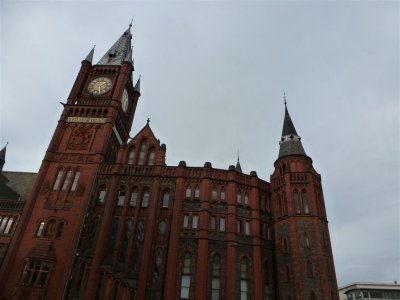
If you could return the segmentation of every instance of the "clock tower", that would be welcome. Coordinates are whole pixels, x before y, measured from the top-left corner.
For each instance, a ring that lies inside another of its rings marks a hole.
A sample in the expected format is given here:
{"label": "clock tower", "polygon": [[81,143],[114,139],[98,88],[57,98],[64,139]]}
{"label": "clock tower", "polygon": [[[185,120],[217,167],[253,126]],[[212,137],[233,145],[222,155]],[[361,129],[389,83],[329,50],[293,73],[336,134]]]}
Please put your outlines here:
{"label": "clock tower", "polygon": [[0,274],[0,295],[8,299],[65,299],[71,277],[75,272],[82,234],[85,230],[94,198],[92,192],[97,181],[99,171],[116,161],[120,150],[126,146],[140,93],[140,78],[134,86],[132,80],[133,66],[131,40],[131,25],[100,60],[97,64],[92,64],[94,48],[83,61],[76,79],[66,103],[62,103],[64,108],[44,158],[29,199],[26,204],[20,225],[17,231]]}

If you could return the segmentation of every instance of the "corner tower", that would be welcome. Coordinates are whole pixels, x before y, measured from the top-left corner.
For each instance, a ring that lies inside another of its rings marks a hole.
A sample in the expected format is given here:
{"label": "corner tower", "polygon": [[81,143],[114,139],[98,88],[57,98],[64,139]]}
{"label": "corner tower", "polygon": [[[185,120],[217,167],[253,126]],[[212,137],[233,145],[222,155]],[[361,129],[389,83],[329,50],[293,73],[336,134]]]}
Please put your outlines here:
{"label": "corner tower", "polygon": [[63,299],[78,254],[82,231],[85,227],[86,217],[90,212],[91,195],[99,170],[116,161],[119,150],[126,145],[140,94],[138,82],[134,87],[132,80],[133,64],[131,42],[131,25],[127,29],[96,65],[92,64],[94,49],[84,59],[67,101],[63,105],[63,110],[41,166],[10,249],[0,274],[0,295],[7,299]]}
{"label": "corner tower", "polygon": [[311,158],[306,155],[299,136],[288,112],[285,96],[285,114],[278,158],[274,164],[275,169],[271,177],[273,204],[273,216],[275,247],[275,258],[277,270],[277,299],[321,299],[338,300],[338,291],[330,242],[328,227],[321,182],[321,177],[313,167]]}

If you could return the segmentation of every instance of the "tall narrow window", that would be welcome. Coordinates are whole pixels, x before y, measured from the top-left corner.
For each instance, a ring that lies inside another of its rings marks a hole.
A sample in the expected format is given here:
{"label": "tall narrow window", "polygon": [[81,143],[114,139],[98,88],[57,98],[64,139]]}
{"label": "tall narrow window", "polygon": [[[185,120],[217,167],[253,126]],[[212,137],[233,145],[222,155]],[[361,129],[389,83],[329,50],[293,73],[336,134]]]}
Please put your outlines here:
{"label": "tall narrow window", "polygon": [[197,201],[200,197],[200,190],[199,186],[196,186],[195,191],[195,198]]}
{"label": "tall narrow window", "polygon": [[247,268],[248,268],[247,258],[245,257],[243,257],[241,261],[240,268],[240,299],[243,300],[247,300],[248,298],[248,290],[249,292],[248,283],[248,272]]}
{"label": "tall narrow window", "polygon": [[270,290],[270,277],[269,266],[268,261],[265,261],[264,264],[263,268],[264,278],[264,300],[270,300],[271,291]]}
{"label": "tall narrow window", "polygon": [[103,186],[103,187],[100,188],[98,195],[98,199],[97,203],[100,205],[103,205],[104,203],[107,191],[107,188]]}
{"label": "tall narrow window", "polygon": [[[41,237],[43,233],[45,225],[45,222],[43,221],[41,221],[38,226],[36,233],[37,238],[38,237]],[[0,232],[2,231],[1,229],[3,228],[0,228]],[[4,218],[3,221],[4,223]],[[6,217],[5,219],[7,219]]]}
{"label": "tall narrow window", "polygon": [[164,208],[168,208],[169,206],[170,194],[168,190],[166,190],[163,195],[162,206]]}
{"label": "tall narrow window", "polygon": [[287,200],[285,192],[283,192],[282,195],[282,203],[283,215],[287,215]]}
{"label": "tall narrow window", "polygon": [[71,189],[71,191],[75,191],[77,186],[78,181],[80,176],[80,172],[81,171],[77,170],[74,177],[73,183]]}
{"label": "tall narrow window", "polygon": [[146,148],[146,141],[142,141],[140,145],[139,159],[138,162],[139,165],[143,165],[144,164]]}
{"label": "tall narrow window", "polygon": [[219,230],[222,232],[226,231],[225,230],[225,217],[221,217],[220,220],[220,225]]}
{"label": "tall narrow window", "polygon": [[217,191],[216,187],[214,187],[212,188],[211,197],[212,201],[216,201],[217,199]]}
{"label": "tall narrow window", "polygon": [[296,214],[301,214],[300,204],[299,195],[298,191],[296,189],[293,194],[294,197],[295,211]]}
{"label": "tall narrow window", "polygon": [[123,234],[122,240],[120,248],[120,253],[118,261],[118,268],[121,270],[123,270],[125,262],[125,260],[127,256],[127,252],[129,240],[131,233],[132,225],[132,221],[133,220],[130,219],[126,220],[125,227]]}
{"label": "tall narrow window", "polygon": [[97,227],[98,222],[99,224],[99,218],[97,217],[93,219],[89,226],[87,236],[87,240],[86,247],[83,253],[83,255],[91,255],[92,253],[93,246],[95,237],[96,237]]}
{"label": "tall narrow window", "polygon": [[125,193],[124,187],[121,187],[118,194],[118,200],[117,205],[119,206],[123,206],[125,201],[126,191]]}
{"label": "tall narrow window", "polygon": [[130,202],[129,206],[131,207],[135,207],[137,203],[137,199],[138,193],[136,188],[135,187],[132,191],[131,198],[130,197]]}
{"label": "tall narrow window", "polygon": [[303,208],[304,214],[309,214],[310,212],[309,213],[309,208],[307,196],[306,191],[303,190],[302,193],[302,198]]}
{"label": "tall narrow window", "polygon": [[54,220],[50,220],[49,222],[48,220],[46,227],[44,235],[45,238],[52,238],[55,231],[56,223],[56,221]]}
{"label": "tall narrow window", "polygon": [[211,216],[211,220],[210,224],[211,230],[215,230],[216,228],[216,218],[215,216]]}
{"label": "tall narrow window", "polygon": [[305,246],[303,247],[310,247],[310,243],[309,238],[307,233],[304,233],[303,239],[304,241],[303,245]]}
{"label": "tall narrow window", "polygon": [[188,215],[184,215],[183,224],[183,228],[188,228],[189,220],[189,216]]}
{"label": "tall narrow window", "polygon": [[70,181],[71,176],[72,174],[72,170],[68,170],[66,176],[64,180],[64,185],[63,183],[62,191],[66,191],[67,188]]}
{"label": "tall narrow window", "polygon": [[242,198],[241,200],[242,197],[240,189],[237,193],[237,203],[240,204],[242,203]]}
{"label": "tall narrow window", "polygon": [[241,220],[237,220],[237,233],[239,233],[239,235],[242,231],[241,226],[242,228]]}
{"label": "tall narrow window", "polygon": [[247,221],[245,223],[245,235],[250,235],[250,223],[251,222]]}
{"label": "tall narrow window", "polygon": [[249,196],[248,192],[245,192],[244,204],[247,205],[249,205]]}
{"label": "tall narrow window", "polygon": [[105,263],[110,264],[112,260],[113,255],[116,242],[117,234],[118,236],[119,226],[120,222],[118,218],[114,218],[112,225],[111,231],[111,235],[109,239],[108,248],[107,254],[105,258]]}
{"label": "tall narrow window", "polygon": [[153,282],[157,283],[160,281],[160,277],[162,261],[162,248],[158,247],[155,252],[155,259],[153,275]]}
{"label": "tall narrow window", "polygon": [[139,268],[139,264],[141,257],[141,253],[142,247],[141,247],[144,235],[144,230],[145,224],[143,219],[141,220],[140,220],[137,226],[136,238],[135,241],[134,248],[133,252],[134,252],[132,264],[132,273],[136,273]]}
{"label": "tall narrow window", "polygon": [[160,235],[164,235],[166,232],[166,222],[163,220],[159,222],[159,225],[158,230],[159,228],[159,233]]}
{"label": "tall narrow window", "polygon": [[62,170],[58,170],[56,178],[53,186],[53,190],[57,190],[59,186],[63,173],[63,171]]}
{"label": "tall narrow window", "polygon": [[219,255],[215,255],[213,256],[212,265],[212,273],[211,292],[211,300],[218,300],[220,299],[221,281],[220,279],[221,275],[221,260]]}
{"label": "tall narrow window", "polygon": [[128,156],[128,160],[127,164],[132,164],[134,163],[135,155],[135,149],[132,147],[129,151]]}
{"label": "tall narrow window", "polygon": [[192,218],[192,229],[197,229],[198,227],[198,217],[197,215],[193,215]]}
{"label": "tall narrow window", "polygon": [[0,228],[0,232],[1,234],[6,226],[8,219],[7,215],[6,217],[3,218],[1,222]]}
{"label": "tall narrow window", "polygon": [[155,152],[154,148],[152,148],[149,153],[149,158],[148,165],[152,166],[153,165],[154,165],[155,156]]}
{"label": "tall narrow window", "polygon": [[220,200],[222,201],[226,201],[226,197],[225,190],[222,186],[220,194]]}
{"label": "tall narrow window", "polygon": [[191,271],[191,257],[189,253],[186,253],[184,257],[182,269],[181,284],[181,289],[180,298],[183,299],[189,299],[190,291]]}
{"label": "tall narrow window", "polygon": [[142,202],[141,207],[146,208],[149,206],[149,194],[148,190],[145,190],[143,193],[142,198]]}
{"label": "tall narrow window", "polygon": [[14,218],[12,217],[10,217],[4,230],[4,234],[9,234],[9,233],[11,229],[12,223],[13,225]]}
{"label": "tall narrow window", "polygon": [[189,186],[187,186],[185,192],[185,199],[191,199],[191,187]]}

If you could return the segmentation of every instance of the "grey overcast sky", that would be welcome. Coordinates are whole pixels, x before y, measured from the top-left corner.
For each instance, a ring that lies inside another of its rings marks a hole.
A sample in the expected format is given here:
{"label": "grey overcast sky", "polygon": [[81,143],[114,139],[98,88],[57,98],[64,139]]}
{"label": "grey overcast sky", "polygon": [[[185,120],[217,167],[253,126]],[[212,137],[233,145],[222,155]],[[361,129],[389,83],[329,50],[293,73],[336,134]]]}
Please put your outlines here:
{"label": "grey overcast sky", "polygon": [[335,1],[179,2],[122,2],[70,1],[62,2],[6,1],[1,2],[1,98],[0,147],[8,141],[6,170],[37,172],[62,110],[60,101],[65,102],[83,60],[95,43],[96,47],[94,62],[96,63],[127,27],[134,16],[133,32],[135,79],[141,74],[141,95],[131,135],[135,135],[145,124],[149,116],[154,133],[167,147],[167,164],[176,166],[181,159],[191,166],[201,166],[208,160],[217,168],[227,169],[230,164],[234,164],[239,150],[243,172],[257,171],[259,177],[268,181],[277,157],[284,112],[282,93],[286,91],[289,111],[308,155],[314,160],[314,166],[322,176],[337,275],[339,285],[360,281],[387,282],[400,281],[399,188],[399,1]]}

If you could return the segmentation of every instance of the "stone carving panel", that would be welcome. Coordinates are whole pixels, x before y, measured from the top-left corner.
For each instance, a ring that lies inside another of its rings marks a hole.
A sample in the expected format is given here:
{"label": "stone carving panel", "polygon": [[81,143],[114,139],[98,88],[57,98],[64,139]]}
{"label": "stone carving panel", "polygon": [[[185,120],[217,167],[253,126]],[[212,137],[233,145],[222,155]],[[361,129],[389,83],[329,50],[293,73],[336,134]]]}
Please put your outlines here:
{"label": "stone carving panel", "polygon": [[90,125],[86,125],[80,124],[82,125],[76,125],[72,127],[72,131],[67,147],[67,149],[74,150],[88,150],[90,146],[94,136],[94,130],[92,126]]}

